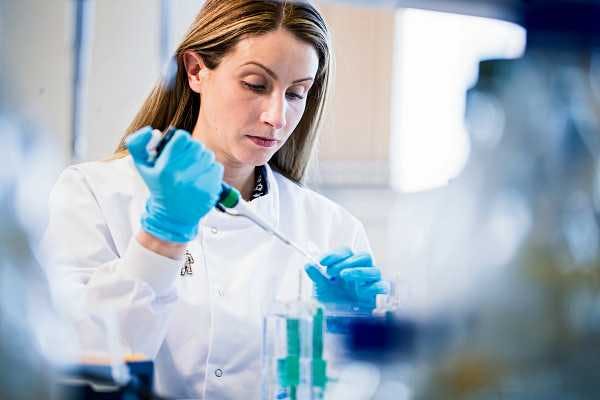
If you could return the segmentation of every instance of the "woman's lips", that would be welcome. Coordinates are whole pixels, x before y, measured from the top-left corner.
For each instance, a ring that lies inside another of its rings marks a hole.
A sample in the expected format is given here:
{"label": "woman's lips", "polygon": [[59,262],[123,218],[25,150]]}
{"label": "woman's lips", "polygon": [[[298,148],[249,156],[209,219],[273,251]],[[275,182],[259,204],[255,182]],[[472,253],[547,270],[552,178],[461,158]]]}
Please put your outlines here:
{"label": "woman's lips", "polygon": [[255,144],[260,147],[266,148],[270,148],[276,146],[279,142],[279,140],[272,139],[268,139],[260,137],[248,135],[247,137]]}

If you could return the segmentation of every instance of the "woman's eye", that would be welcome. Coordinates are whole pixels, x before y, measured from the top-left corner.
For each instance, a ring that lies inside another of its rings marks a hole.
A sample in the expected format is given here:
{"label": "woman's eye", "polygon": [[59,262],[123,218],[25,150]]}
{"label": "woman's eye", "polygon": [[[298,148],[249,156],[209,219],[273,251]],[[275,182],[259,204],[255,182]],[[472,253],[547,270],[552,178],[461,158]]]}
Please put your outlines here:
{"label": "woman's eye", "polygon": [[266,86],[264,85],[259,85],[253,84],[243,81],[243,85],[247,88],[258,93],[262,93],[266,90]]}
{"label": "woman's eye", "polygon": [[296,93],[290,92],[289,92],[285,95],[291,100],[303,100],[304,98],[305,97],[301,95]]}

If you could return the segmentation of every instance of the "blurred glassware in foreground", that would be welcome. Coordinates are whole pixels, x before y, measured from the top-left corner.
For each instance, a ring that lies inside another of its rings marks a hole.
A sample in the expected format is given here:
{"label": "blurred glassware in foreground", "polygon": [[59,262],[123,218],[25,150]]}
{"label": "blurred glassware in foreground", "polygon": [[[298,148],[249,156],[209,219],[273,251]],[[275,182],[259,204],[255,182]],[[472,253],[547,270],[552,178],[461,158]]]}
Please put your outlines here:
{"label": "blurred glassware in foreground", "polygon": [[[523,20],[529,29],[527,54],[520,60],[481,62],[479,81],[468,94],[466,119],[471,138],[471,154],[464,172],[445,188],[431,192],[426,203],[409,223],[416,231],[414,249],[397,278],[397,310],[389,317],[399,322],[408,316],[415,326],[415,351],[409,355],[410,374],[397,360],[391,362],[380,356],[394,348],[390,345],[370,352],[370,358],[382,369],[381,389],[387,382],[405,382],[413,399],[465,399],[594,398],[600,395],[600,358],[596,355],[600,344],[600,156],[600,31],[590,28],[589,22],[600,18],[600,5],[584,2],[574,5],[559,0],[546,7],[535,1]],[[375,331],[359,326],[353,332],[353,343]],[[382,389],[372,397],[378,399],[397,398]],[[365,344],[354,352],[356,359],[364,359]],[[401,332],[400,327],[390,324],[386,336]],[[402,288],[412,290],[413,297],[402,296]],[[411,286],[413,270],[420,284]],[[423,217],[426,205],[432,218]],[[439,326],[438,332],[421,327]]]}
{"label": "blurred glassware in foreground", "polygon": [[0,115],[0,139],[3,144],[3,164],[0,175],[0,274],[0,398],[21,399],[52,398],[52,384],[55,379],[53,366],[69,357],[76,344],[53,310],[45,276],[33,256],[40,250],[36,247],[46,222],[45,214],[47,195],[60,167],[52,144],[40,131],[39,127]]}
{"label": "blurred glassware in foreground", "polygon": [[[474,315],[474,321],[458,345],[430,370],[417,398],[498,398],[587,398],[600,393],[600,361],[596,354],[600,341],[600,277],[598,207],[598,164],[600,152],[600,99],[593,89],[593,62],[599,53],[588,49],[551,49],[532,46],[523,59],[516,61],[488,61],[481,64],[479,82],[469,94],[467,118],[473,139],[473,167],[485,175],[489,204],[501,203],[505,211],[498,214],[496,229],[515,242],[512,247],[516,250],[510,258],[495,257],[502,267],[472,291],[464,310]],[[492,254],[500,255],[503,241],[492,241],[485,247],[472,248],[484,266]],[[525,223],[518,236],[509,229],[512,214]]]}

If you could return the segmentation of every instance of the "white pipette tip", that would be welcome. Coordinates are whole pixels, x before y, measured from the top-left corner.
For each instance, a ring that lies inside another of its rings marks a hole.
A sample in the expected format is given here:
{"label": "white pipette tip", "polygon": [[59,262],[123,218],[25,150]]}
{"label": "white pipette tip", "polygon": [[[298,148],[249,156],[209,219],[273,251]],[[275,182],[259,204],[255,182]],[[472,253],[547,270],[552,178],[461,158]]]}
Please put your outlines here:
{"label": "white pipette tip", "polygon": [[334,277],[330,277],[327,272],[325,267],[321,265],[318,261],[313,261],[313,265],[315,265],[319,271],[326,279],[332,281],[336,279]]}
{"label": "white pipette tip", "polygon": [[303,252],[312,265],[316,266],[322,276],[331,281],[335,280],[335,278],[330,277],[327,272],[327,268],[320,263],[319,258],[315,255],[320,253],[317,247],[314,243],[309,241],[306,245],[306,250],[303,250]]}
{"label": "white pipette tip", "polygon": [[326,267],[322,265],[319,261],[306,252],[300,249],[299,249],[305,256],[309,261],[312,266],[316,267],[323,277],[327,279],[334,282],[335,278],[330,277],[328,273],[327,272]]}

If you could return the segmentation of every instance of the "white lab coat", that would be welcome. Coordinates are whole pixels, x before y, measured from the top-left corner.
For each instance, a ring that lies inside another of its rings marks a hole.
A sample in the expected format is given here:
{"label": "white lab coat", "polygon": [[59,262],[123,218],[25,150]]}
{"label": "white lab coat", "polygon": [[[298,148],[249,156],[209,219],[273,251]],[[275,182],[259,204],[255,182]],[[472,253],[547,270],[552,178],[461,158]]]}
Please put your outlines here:
{"label": "white lab coat", "polygon": [[[232,217],[213,210],[201,220],[198,237],[187,247],[193,258],[192,275],[180,275],[183,261],[172,260],[145,249],[135,239],[148,191],[129,157],[117,160],[85,163],[68,167],[59,178],[50,197],[50,220],[43,244],[52,251],[48,275],[58,301],[66,302],[76,310],[76,324],[84,350],[116,349],[107,338],[107,332],[114,332],[122,349],[132,353],[143,353],[155,361],[155,382],[158,393],[171,396],[216,399],[252,399],[260,397],[260,375],[261,327],[263,313],[274,300],[293,299],[297,292],[298,268],[305,264],[305,259],[248,221]],[[285,235],[303,246],[311,246],[322,252],[346,245],[358,251],[370,251],[362,224],[342,208],[319,194],[297,185],[267,167],[269,194],[252,201],[251,206]],[[97,315],[105,314],[115,315],[116,324],[111,325]]]}

